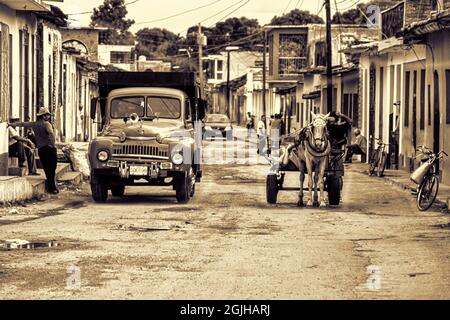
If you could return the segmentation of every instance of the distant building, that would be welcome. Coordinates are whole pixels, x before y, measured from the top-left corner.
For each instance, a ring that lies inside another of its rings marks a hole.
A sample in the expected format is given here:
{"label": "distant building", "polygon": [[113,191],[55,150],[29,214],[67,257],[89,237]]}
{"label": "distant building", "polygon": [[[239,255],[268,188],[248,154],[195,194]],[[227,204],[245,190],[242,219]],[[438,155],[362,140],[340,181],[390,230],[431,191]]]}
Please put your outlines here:
{"label": "distant building", "polygon": [[136,71],[145,72],[170,72],[172,69],[172,65],[170,62],[166,62],[162,60],[149,60],[144,56],[140,56],[138,60],[137,59],[135,65],[135,69]]}
{"label": "distant building", "polygon": [[101,65],[106,66],[111,65],[117,68],[121,69],[125,71],[133,71],[135,67],[135,45],[114,45],[98,44],[98,61]]}

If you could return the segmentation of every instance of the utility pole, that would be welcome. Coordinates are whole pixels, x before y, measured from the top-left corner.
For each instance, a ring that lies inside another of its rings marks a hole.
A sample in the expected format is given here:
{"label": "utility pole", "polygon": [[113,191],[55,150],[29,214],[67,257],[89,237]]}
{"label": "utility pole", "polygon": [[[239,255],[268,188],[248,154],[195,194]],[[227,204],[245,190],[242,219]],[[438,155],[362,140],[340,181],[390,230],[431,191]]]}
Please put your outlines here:
{"label": "utility pole", "polygon": [[266,56],[267,38],[267,34],[265,30],[264,31],[264,35],[263,54],[263,80],[262,97],[263,115],[266,115],[266,70]]}
{"label": "utility pole", "polygon": [[201,23],[199,23],[198,26],[198,35],[197,39],[198,43],[198,52],[199,66],[198,64],[199,76],[200,86],[201,98],[204,99],[204,83],[203,64],[203,37]]}
{"label": "utility pole", "polygon": [[226,93],[226,112],[227,116],[231,119],[230,114],[230,65],[231,51],[227,50],[227,74]]}
{"label": "utility pole", "polygon": [[327,78],[327,113],[332,112],[333,100],[333,93],[332,70],[332,54],[331,31],[331,13],[330,0],[325,0],[326,14],[326,50],[327,72],[326,70]]}

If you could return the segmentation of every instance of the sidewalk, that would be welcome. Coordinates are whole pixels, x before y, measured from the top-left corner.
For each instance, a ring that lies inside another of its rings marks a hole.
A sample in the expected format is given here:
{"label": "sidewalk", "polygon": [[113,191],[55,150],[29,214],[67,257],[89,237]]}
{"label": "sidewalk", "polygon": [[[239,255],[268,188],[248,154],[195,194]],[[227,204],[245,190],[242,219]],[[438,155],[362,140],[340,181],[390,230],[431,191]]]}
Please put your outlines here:
{"label": "sidewalk", "polygon": [[[40,176],[27,176],[23,177],[5,176],[0,176],[0,205],[7,203],[14,203],[42,198],[46,194],[45,185],[45,175],[43,171],[39,169]],[[81,173],[77,172],[72,172],[70,168],[70,164],[62,163],[58,163],[56,175],[58,182],[75,184],[76,185],[81,184],[83,179]]]}
{"label": "sidewalk", "polygon": [[[416,191],[417,187],[415,183],[410,180],[410,173],[403,170],[389,170],[385,169],[385,175],[381,179],[384,179],[393,185],[409,192]],[[450,186],[440,183],[439,186],[439,190],[436,202],[442,205],[445,205],[449,210],[450,206]],[[364,163],[351,163],[353,164],[346,165],[346,169],[350,168],[354,170],[364,174],[368,174],[368,164]],[[372,177],[375,179],[380,178],[376,177]]]}

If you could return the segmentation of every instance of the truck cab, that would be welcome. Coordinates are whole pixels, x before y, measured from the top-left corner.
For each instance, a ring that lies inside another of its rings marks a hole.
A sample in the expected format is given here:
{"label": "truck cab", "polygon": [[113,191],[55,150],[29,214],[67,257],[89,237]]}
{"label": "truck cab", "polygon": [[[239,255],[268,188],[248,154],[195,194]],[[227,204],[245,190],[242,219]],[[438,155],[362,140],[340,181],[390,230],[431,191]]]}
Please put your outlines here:
{"label": "truck cab", "polygon": [[96,110],[100,107],[102,118],[100,135],[89,144],[89,161],[91,173],[90,181],[93,200],[97,202],[107,201],[109,191],[116,197],[124,196],[126,186],[173,186],[178,203],[186,203],[194,196],[196,183],[200,182],[202,173],[198,156],[201,145],[201,126],[197,125],[204,114],[204,106],[192,74],[179,74],[177,79],[172,74],[162,73],[114,73],[103,73],[99,75],[100,91],[100,98],[92,103],[91,112],[92,119],[97,116]]}

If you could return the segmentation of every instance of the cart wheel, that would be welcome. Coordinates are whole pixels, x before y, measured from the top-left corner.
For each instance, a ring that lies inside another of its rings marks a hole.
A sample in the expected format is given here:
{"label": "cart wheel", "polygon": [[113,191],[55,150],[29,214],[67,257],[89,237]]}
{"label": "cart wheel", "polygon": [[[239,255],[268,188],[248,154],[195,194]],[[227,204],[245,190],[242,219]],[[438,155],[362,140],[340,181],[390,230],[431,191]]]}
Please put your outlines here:
{"label": "cart wheel", "polygon": [[327,178],[328,191],[329,203],[331,205],[339,205],[340,201],[341,193],[341,185],[340,178],[333,176],[331,176]]}
{"label": "cart wheel", "polygon": [[266,198],[268,203],[272,204],[276,204],[277,200],[278,188],[278,184],[277,175],[275,174],[271,174],[267,176],[266,181]]}

